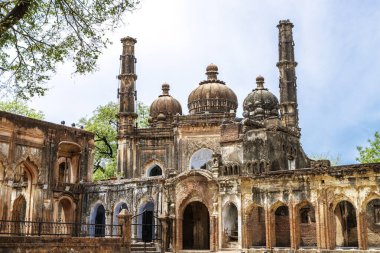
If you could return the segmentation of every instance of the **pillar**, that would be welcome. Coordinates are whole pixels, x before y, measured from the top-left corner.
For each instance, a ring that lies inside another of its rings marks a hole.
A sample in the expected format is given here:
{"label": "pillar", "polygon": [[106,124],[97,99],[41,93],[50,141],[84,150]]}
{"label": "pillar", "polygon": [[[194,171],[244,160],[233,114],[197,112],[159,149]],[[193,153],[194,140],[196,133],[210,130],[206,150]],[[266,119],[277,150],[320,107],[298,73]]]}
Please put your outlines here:
{"label": "pillar", "polygon": [[218,239],[217,241],[218,235],[218,216],[216,215],[211,215],[210,218],[210,251],[212,252],[216,252],[218,249]]}
{"label": "pillar", "polygon": [[129,212],[125,209],[123,209],[118,215],[118,224],[121,225],[122,225],[122,240],[123,244],[126,249],[126,252],[131,252],[131,231],[132,215],[128,213]]}

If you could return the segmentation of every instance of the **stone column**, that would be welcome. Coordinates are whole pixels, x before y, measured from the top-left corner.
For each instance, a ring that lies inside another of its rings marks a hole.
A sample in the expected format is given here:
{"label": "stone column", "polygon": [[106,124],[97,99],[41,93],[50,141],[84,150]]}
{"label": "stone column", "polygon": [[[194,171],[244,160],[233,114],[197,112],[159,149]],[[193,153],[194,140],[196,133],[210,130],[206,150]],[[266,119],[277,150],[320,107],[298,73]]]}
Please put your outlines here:
{"label": "stone column", "polygon": [[122,240],[123,244],[126,249],[126,252],[131,252],[131,229],[132,215],[125,209],[123,209],[118,215],[118,224],[121,225],[122,225]]}
{"label": "stone column", "polygon": [[173,243],[173,250],[175,247],[175,252],[179,252],[182,248],[182,224],[183,220],[181,218],[177,218],[173,220],[173,228],[175,228],[175,231],[173,231],[173,236],[174,234],[173,240],[175,237],[175,241]]}
{"label": "stone column", "polygon": [[217,240],[218,236],[218,216],[214,215],[213,215],[211,216],[210,217],[210,251],[214,252],[217,251],[218,246],[217,248],[218,242]]}
{"label": "stone column", "polygon": [[366,230],[366,224],[365,213],[359,212],[358,211],[357,220],[357,225],[358,241],[358,245],[359,249],[363,250],[367,249]]}
{"label": "stone column", "polygon": [[245,214],[241,216],[245,218],[242,218],[242,225],[241,229],[242,235],[241,233],[242,239],[242,248],[248,248],[249,246],[247,242],[248,240],[247,235],[248,237],[247,226],[249,218],[249,215]]}
{"label": "stone column", "polygon": [[266,247],[269,249],[271,249],[273,244],[273,240],[272,242],[273,236],[272,238],[273,230],[272,221],[271,210],[267,208],[266,210],[265,208],[265,215],[266,233]]}
{"label": "stone column", "polygon": [[161,253],[167,252],[166,251],[168,247],[167,245],[168,237],[168,233],[167,235],[168,229],[168,222],[169,218],[167,217],[161,216],[163,217],[159,217],[159,219],[161,223],[162,227],[161,234],[162,245],[161,249]]}
{"label": "stone column", "polygon": [[295,206],[291,203],[290,202],[288,207],[289,211],[289,216],[290,234],[290,245],[292,249],[296,249],[298,248],[297,231],[297,223],[296,218],[297,220],[297,215]]}

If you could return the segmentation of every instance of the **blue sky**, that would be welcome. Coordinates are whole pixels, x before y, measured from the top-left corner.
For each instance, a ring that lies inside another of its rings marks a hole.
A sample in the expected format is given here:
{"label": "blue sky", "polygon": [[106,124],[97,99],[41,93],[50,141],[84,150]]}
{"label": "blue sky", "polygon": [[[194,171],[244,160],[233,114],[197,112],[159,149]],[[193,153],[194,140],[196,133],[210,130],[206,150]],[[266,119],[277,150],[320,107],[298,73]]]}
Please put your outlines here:
{"label": "blue sky", "polygon": [[84,76],[71,76],[72,67],[68,64],[60,67],[57,74],[48,84],[50,90],[45,97],[34,99],[32,106],[45,112],[47,120],[57,123],[64,119],[68,124],[77,121],[80,117],[88,115],[98,106],[116,99],[117,81],[116,76],[119,70],[119,56],[121,52],[120,37],[133,36],[139,41],[136,45],[138,99],[148,105],[161,93],[161,83],[168,82],[171,86],[170,94],[181,101],[183,112],[187,113],[187,97],[205,77],[205,68],[210,62],[219,66],[219,78],[235,91],[239,100],[238,117],[242,116],[242,101],[255,86],[255,77],[261,75],[265,77],[265,86],[278,96],[278,71],[276,64],[278,57],[278,30],[276,26],[281,19],[290,19],[294,25],[295,55],[298,66],[296,70],[297,76],[300,126],[302,130],[301,141],[306,154],[328,154],[332,156],[340,155],[342,164],[355,163],[356,145],[366,145],[366,140],[371,137],[376,130],[380,130],[380,27],[380,1],[372,0],[343,0],[291,1],[279,0],[267,1],[241,0],[237,1],[219,0],[143,0],[140,7],[132,13],[126,13],[125,24],[111,35],[114,44],[108,48],[100,59],[97,72]]}

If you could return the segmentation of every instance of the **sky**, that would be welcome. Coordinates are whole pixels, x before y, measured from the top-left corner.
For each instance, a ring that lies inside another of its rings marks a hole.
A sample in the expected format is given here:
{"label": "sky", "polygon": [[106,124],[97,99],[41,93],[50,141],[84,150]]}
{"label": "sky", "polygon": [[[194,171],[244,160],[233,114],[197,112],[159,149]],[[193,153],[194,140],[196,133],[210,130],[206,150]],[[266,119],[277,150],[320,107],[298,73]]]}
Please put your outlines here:
{"label": "sky", "polygon": [[298,64],[296,69],[298,90],[298,102],[302,147],[309,156],[328,156],[332,158],[340,157],[340,164],[353,164],[357,155],[356,145],[365,146],[376,130],[380,130],[380,0],[318,0],[314,1],[294,0],[237,0],[142,0],[140,6],[132,12],[126,13],[125,23],[109,36],[114,43],[105,50],[98,63],[98,71],[84,76],[72,75],[73,67],[68,63],[59,67],[57,73],[47,84],[50,89],[44,97],[33,99],[31,106],[44,112],[48,121],[58,123],[64,120],[69,124],[76,122],[83,116],[90,116],[97,106],[117,100],[119,61],[121,50],[120,38],[130,36],[137,39],[135,50],[137,61],[137,88],[138,100],[149,106],[161,93],[161,85],[165,82],[170,83],[170,94],[180,101],[184,115],[188,113],[187,104],[188,95],[198,86],[199,82],[206,79],[205,72],[207,64],[214,63],[219,67],[219,79],[224,81],[237,94],[239,105],[237,116],[242,118],[242,101],[256,87],[255,79],[259,74],[265,77],[265,86],[279,98],[279,74],[276,65],[278,58],[278,30],[276,26],[281,19],[289,19],[294,25],[295,57]]}

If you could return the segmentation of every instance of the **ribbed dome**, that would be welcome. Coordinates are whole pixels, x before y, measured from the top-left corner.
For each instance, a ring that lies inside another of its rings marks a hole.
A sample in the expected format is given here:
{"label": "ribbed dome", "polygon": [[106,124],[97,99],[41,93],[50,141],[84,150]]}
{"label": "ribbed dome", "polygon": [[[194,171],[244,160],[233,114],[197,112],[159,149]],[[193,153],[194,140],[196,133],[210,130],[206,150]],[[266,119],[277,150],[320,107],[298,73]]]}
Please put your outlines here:
{"label": "ribbed dome", "polygon": [[273,117],[278,117],[279,115],[278,111],[279,103],[277,97],[265,88],[264,87],[264,79],[262,76],[258,76],[256,79],[257,86],[245,99],[243,103],[243,117],[252,119],[257,120],[262,120],[266,118]]}
{"label": "ribbed dome", "polygon": [[227,112],[236,111],[238,104],[236,94],[228,87],[227,87],[223,81],[217,79],[218,67],[213,64],[209,64],[206,69],[207,80],[200,82],[198,87],[189,94],[188,101],[189,114],[195,114],[208,112],[211,113],[222,113]]}
{"label": "ribbed dome", "polygon": [[180,104],[176,99],[169,95],[169,92],[170,88],[169,84],[163,83],[162,88],[163,93],[155,100],[153,102],[150,107],[150,116],[153,120],[157,119],[158,120],[164,120],[168,118],[168,116],[173,116],[177,114],[177,113],[182,114],[182,109]]}

